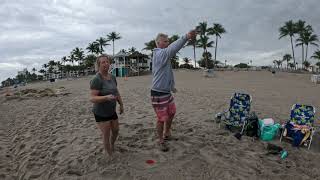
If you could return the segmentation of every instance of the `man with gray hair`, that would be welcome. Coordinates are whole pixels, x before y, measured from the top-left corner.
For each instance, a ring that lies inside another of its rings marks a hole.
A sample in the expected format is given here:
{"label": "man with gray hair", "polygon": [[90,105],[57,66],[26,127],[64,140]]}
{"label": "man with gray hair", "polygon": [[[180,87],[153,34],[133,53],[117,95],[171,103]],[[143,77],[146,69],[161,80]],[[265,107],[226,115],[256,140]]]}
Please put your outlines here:
{"label": "man with gray hair", "polygon": [[157,48],[155,48],[153,52],[152,65],[152,72],[153,76],[152,83],[151,94],[152,104],[157,116],[157,131],[159,139],[160,150],[165,152],[169,150],[168,146],[166,145],[165,140],[170,140],[171,134],[170,130],[171,128],[172,121],[176,112],[176,108],[173,97],[171,92],[175,93],[176,91],[174,77],[171,64],[171,59],[184,45],[188,40],[192,40],[196,38],[196,31],[192,30],[185,35],[180,38],[169,45],[168,35],[161,33],[158,34],[155,41]]}

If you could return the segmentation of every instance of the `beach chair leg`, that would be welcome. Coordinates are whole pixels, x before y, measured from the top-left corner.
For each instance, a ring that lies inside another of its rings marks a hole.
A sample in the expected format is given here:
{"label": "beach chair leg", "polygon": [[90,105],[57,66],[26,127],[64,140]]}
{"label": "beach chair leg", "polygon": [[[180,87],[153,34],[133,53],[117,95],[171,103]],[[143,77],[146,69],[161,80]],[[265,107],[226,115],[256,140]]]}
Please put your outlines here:
{"label": "beach chair leg", "polygon": [[246,122],[244,122],[242,127],[241,134],[243,134]]}
{"label": "beach chair leg", "polygon": [[311,138],[309,143],[308,146],[308,151],[310,149],[312,141],[312,138]]}
{"label": "beach chair leg", "polygon": [[314,133],[314,131],[311,132],[310,141],[308,146],[308,150],[309,150],[311,146],[312,140]]}
{"label": "beach chair leg", "polygon": [[281,131],[280,142],[282,142],[282,139],[286,130],[285,127],[281,127]]}

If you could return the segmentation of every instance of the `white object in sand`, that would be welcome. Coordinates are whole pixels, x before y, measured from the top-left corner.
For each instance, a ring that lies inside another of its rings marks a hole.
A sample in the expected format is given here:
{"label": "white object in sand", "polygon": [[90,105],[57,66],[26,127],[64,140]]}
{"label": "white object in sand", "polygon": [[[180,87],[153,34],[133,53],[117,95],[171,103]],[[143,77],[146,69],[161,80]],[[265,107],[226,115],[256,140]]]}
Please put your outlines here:
{"label": "white object in sand", "polygon": [[263,124],[266,126],[270,126],[274,124],[274,120],[271,118],[265,118],[267,119],[263,119]]}

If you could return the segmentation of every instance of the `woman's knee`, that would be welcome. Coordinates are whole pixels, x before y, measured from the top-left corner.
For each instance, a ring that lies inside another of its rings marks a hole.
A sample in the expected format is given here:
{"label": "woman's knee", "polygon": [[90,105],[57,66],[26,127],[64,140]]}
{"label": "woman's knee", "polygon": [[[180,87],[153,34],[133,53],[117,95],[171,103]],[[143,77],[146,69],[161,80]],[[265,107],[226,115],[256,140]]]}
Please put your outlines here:
{"label": "woman's knee", "polygon": [[112,130],[112,134],[115,135],[117,135],[119,132],[119,127],[114,127]]}
{"label": "woman's knee", "polygon": [[100,127],[102,135],[104,138],[108,138],[110,135],[111,127],[107,125],[108,126],[103,126],[101,129]]}

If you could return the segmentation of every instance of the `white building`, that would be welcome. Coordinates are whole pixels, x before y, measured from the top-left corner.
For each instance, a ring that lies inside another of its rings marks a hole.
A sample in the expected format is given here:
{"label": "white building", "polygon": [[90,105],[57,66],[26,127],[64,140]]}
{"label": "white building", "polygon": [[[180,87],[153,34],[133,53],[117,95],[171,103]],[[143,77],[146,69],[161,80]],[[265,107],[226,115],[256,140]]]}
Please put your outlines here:
{"label": "white building", "polygon": [[126,76],[139,75],[141,71],[142,72],[145,71],[149,71],[151,67],[151,60],[148,56],[137,51],[134,51],[136,52],[130,54],[122,51],[118,52],[113,58],[114,62],[113,62],[111,71],[113,75],[122,77]]}

